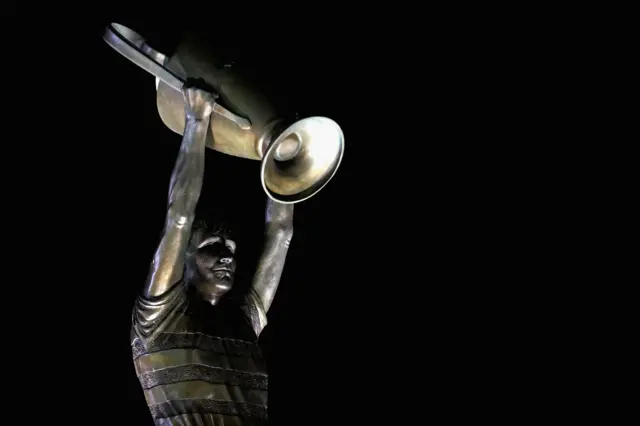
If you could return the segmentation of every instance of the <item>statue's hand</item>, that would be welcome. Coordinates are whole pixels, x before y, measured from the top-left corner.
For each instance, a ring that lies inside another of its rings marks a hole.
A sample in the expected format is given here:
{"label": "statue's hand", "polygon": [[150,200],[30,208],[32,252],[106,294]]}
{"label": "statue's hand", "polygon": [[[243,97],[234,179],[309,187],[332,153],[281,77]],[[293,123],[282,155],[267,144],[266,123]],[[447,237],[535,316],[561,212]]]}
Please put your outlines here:
{"label": "statue's hand", "polygon": [[268,228],[277,228],[291,230],[293,229],[293,216],[294,204],[283,204],[275,201],[269,198],[267,201],[266,216],[266,223]]}
{"label": "statue's hand", "polygon": [[201,80],[188,80],[184,87],[182,92],[185,103],[185,109],[187,117],[202,120],[208,118],[213,111],[218,94],[211,90],[207,90],[206,84]]}

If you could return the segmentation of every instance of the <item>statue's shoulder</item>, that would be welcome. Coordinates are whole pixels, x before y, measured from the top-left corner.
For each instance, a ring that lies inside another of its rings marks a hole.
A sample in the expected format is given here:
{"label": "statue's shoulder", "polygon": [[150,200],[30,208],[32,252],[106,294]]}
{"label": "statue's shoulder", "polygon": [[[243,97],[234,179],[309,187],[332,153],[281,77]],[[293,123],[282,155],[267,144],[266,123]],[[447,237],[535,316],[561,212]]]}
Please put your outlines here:
{"label": "statue's shoulder", "polygon": [[145,342],[152,340],[160,333],[173,331],[179,323],[181,323],[188,305],[188,298],[183,283],[178,283],[163,295],[149,299],[141,295],[137,299],[134,306],[132,317],[132,340],[138,338]]}

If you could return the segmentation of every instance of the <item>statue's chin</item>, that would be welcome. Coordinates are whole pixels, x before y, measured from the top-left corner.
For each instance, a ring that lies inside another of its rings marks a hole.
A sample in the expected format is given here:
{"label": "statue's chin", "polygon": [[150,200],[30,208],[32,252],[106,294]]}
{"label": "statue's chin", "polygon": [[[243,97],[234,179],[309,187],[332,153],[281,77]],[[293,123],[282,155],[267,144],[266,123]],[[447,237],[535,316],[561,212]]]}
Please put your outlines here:
{"label": "statue's chin", "polygon": [[222,280],[218,281],[209,281],[200,283],[197,287],[201,297],[205,300],[212,305],[217,304],[222,297],[231,289],[232,281],[230,280]]}
{"label": "statue's chin", "polygon": [[203,289],[199,288],[199,292],[201,297],[210,304],[212,305],[216,305],[220,299],[219,295],[216,295],[211,292],[207,291],[203,291]]}

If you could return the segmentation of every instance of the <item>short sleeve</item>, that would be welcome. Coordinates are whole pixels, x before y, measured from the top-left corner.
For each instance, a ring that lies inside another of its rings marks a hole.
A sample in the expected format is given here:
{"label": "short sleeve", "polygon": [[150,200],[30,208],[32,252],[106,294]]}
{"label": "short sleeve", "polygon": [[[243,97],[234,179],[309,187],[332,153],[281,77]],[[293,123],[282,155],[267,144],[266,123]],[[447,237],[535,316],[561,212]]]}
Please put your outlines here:
{"label": "short sleeve", "polygon": [[163,295],[152,299],[148,299],[142,296],[138,297],[134,309],[132,317],[132,339],[139,338],[145,346],[161,333],[170,329],[172,324],[181,318],[187,303],[185,287],[182,281],[181,281]]}

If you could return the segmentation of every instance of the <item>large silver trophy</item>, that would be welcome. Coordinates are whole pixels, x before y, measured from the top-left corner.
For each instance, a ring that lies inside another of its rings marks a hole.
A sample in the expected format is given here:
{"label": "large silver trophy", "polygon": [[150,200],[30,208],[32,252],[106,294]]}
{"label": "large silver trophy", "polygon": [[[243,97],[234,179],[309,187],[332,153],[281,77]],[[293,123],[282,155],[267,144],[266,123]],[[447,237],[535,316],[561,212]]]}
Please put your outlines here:
{"label": "large silver trophy", "polygon": [[178,134],[183,134],[185,126],[185,115],[184,102],[181,91],[187,78],[202,78],[220,95],[212,113],[207,140],[208,147],[230,155],[261,161],[261,180],[263,188],[270,198],[281,203],[290,204],[305,200],[313,196],[327,184],[337,171],[344,153],[344,137],[340,126],[330,118],[316,116],[295,120],[289,120],[280,115],[255,83],[242,76],[231,64],[226,63],[216,56],[215,50],[201,44],[197,40],[187,39],[179,45],[174,55],[168,57],[148,46],[144,38],[127,27],[113,23],[105,29],[104,40],[115,50],[154,76],[156,80],[156,101],[159,114],[165,125]]}

